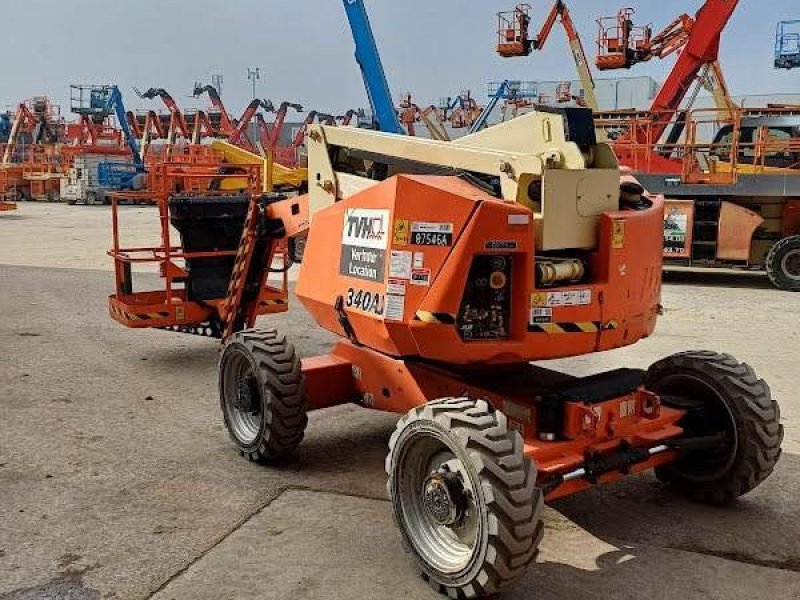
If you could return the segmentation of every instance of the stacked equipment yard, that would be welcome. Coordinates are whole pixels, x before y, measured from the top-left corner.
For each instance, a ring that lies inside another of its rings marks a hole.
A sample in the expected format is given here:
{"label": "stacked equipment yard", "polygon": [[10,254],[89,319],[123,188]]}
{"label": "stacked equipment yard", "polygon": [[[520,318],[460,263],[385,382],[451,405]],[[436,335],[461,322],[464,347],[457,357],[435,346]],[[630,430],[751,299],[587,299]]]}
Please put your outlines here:
{"label": "stacked equipment yard", "polygon": [[8,129],[6,141],[0,145],[0,198],[9,201],[55,199],[58,195],[59,179],[65,167],[63,158],[58,150],[65,139],[65,123],[61,117],[59,108],[46,97],[36,97],[19,104]]}

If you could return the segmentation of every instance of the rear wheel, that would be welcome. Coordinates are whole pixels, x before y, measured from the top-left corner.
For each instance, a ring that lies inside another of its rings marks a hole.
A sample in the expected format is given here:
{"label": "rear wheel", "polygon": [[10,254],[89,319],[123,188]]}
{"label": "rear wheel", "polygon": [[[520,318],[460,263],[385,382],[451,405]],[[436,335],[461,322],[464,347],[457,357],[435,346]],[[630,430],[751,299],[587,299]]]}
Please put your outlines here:
{"label": "rear wheel", "polygon": [[491,594],[519,579],[535,559],[542,532],[543,493],[536,487],[536,467],[523,453],[523,440],[516,431],[509,430],[505,415],[495,411],[486,401],[463,398],[449,398],[432,402],[411,411],[400,420],[390,442],[386,468],[389,479],[387,485],[396,522],[402,533],[405,545],[423,576],[433,588],[450,596],[471,598]]}
{"label": "rear wheel", "polygon": [[656,469],[657,476],[683,494],[695,500],[713,504],[725,504],[754,489],[771,474],[780,456],[783,435],[778,404],[772,399],[769,388],[747,364],[739,362],[730,355],[704,351],[691,351],[673,355],[657,362],[650,367],[645,378],[645,387],[660,395],[665,405],[687,411],[679,425],[683,427],[687,438],[719,438],[714,447],[683,451],[676,461]]}
{"label": "rear wheel", "polygon": [[800,234],[786,237],[778,241],[771,249],[766,260],[766,267],[769,280],[779,289],[787,291],[800,291]]}
{"label": "rear wheel", "polygon": [[96,192],[92,191],[88,191],[86,194],[85,199],[85,203],[88,205],[94,205],[98,203],[98,197]]}
{"label": "rear wheel", "polygon": [[307,421],[304,399],[304,381],[299,360],[292,345],[274,330],[246,330],[234,334],[224,347],[219,366],[219,385],[221,406],[226,426],[232,439],[242,454],[250,460],[262,462],[276,460],[294,451],[303,439]]}

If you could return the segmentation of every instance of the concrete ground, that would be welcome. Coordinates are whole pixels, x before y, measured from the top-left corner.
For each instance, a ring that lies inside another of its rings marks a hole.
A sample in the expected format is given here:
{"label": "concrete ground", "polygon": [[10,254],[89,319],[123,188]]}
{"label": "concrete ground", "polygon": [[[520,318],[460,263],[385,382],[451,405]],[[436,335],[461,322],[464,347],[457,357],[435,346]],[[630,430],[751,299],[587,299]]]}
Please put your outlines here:
{"label": "concrete ground", "polygon": [[[214,341],[158,331],[128,331],[107,318],[105,299],[112,286],[109,259],[103,255],[110,238],[108,208],[22,204],[17,212],[0,215],[0,482],[0,600],[173,599],[438,598],[411,570],[393,525],[384,490],[383,460],[394,417],[353,407],[339,407],[311,415],[307,437],[295,458],[278,467],[264,467],[245,462],[233,449],[222,424],[215,387],[218,346]],[[774,475],[754,492],[726,510],[700,506],[673,495],[647,474],[555,502],[547,511],[545,536],[539,562],[506,598],[575,599],[799,599],[800,588],[800,410],[796,381],[800,351],[800,296],[773,291],[760,276],[671,273],[664,288],[665,311],[656,335],[631,348],[548,364],[580,375],[619,365],[644,366],[671,352],[700,347],[727,351],[752,364],[769,383],[782,406],[786,436],[784,454]],[[290,313],[269,320],[288,333],[304,356],[324,351],[331,337],[315,328],[296,301]],[[146,241],[148,225],[155,229],[153,208],[126,207],[137,242]],[[141,284],[155,284],[156,276],[144,273]]]}

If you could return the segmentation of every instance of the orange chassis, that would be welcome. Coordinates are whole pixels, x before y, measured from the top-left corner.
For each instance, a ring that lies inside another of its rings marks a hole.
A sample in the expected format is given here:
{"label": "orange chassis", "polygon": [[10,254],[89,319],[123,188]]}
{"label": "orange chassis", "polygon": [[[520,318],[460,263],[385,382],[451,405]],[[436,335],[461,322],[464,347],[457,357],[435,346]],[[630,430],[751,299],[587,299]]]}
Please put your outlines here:
{"label": "orange chassis", "polygon": [[[671,461],[676,455],[663,445],[683,432],[676,424],[684,413],[661,405],[658,397],[641,387],[627,394],[589,405],[577,399],[564,403],[564,430],[559,433],[565,440],[548,441],[538,438],[536,411],[539,396],[530,388],[510,392],[506,387],[467,383],[462,373],[430,364],[395,359],[348,341],[339,341],[330,354],[302,360],[302,366],[306,381],[306,406],[309,411],[346,403],[354,403],[370,408],[402,414],[432,399],[463,396],[486,399],[506,415],[511,426],[524,435],[525,453],[537,466],[540,485],[548,490],[546,499],[550,500],[589,488],[592,484],[581,471],[590,456],[599,461],[621,449],[659,448],[659,453],[598,475],[594,483],[609,483],[630,474],[647,470]],[[528,379],[564,383],[564,374],[530,365],[525,371]],[[563,480],[566,473],[574,473],[574,478]]]}
{"label": "orange chassis", "polygon": [[[685,412],[662,405],[659,397],[642,386],[642,372],[628,369],[581,379],[532,365],[529,361],[578,355],[628,345],[652,333],[660,306],[662,197],[649,197],[652,205],[648,210],[607,212],[598,217],[598,244],[585,255],[591,276],[568,286],[538,288],[534,276],[536,259],[534,218],[526,207],[485,196],[461,180],[448,177],[398,176],[316,213],[308,239],[296,293],[318,323],[343,337],[328,354],[303,360],[306,406],[310,410],[348,403],[401,414],[436,398],[469,396],[489,400],[525,438],[525,453],[537,464],[539,481],[549,500],[669,462],[677,456],[668,442],[683,433],[678,423]],[[386,263],[401,256],[404,251],[424,253],[426,284],[359,280],[344,275],[344,261],[331,260],[331,249],[341,244],[343,254],[349,250],[341,231],[354,216],[384,220],[373,228],[371,247],[385,232]],[[465,279],[472,277],[471,267],[480,256],[500,257],[512,264],[504,276],[491,275],[492,285],[508,291],[510,307],[502,320],[502,334],[495,339],[470,339],[479,326],[469,322],[464,309]],[[448,246],[415,246],[405,233],[417,219],[442,224],[453,234]],[[366,308],[344,298],[355,287],[384,303],[383,308]],[[401,312],[388,315],[388,285],[401,286],[404,296]],[[583,301],[533,312],[546,299],[573,293]],[[561,411],[546,427],[547,411]],[[533,314],[549,315],[542,323]]]}

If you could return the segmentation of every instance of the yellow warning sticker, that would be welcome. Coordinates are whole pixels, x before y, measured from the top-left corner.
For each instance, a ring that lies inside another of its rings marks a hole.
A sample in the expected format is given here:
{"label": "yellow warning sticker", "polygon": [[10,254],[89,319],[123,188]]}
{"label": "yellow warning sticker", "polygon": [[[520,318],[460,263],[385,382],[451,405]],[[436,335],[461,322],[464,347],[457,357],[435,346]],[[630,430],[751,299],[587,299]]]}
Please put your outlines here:
{"label": "yellow warning sticker", "polygon": [[546,291],[541,293],[531,293],[531,307],[546,307],[548,303],[547,302],[547,295]]}
{"label": "yellow warning sticker", "polygon": [[396,219],[394,223],[393,245],[398,246],[406,246],[409,242],[410,224],[408,220]]}
{"label": "yellow warning sticker", "polygon": [[612,220],[612,249],[620,249],[624,248],[625,232],[625,220]]}

